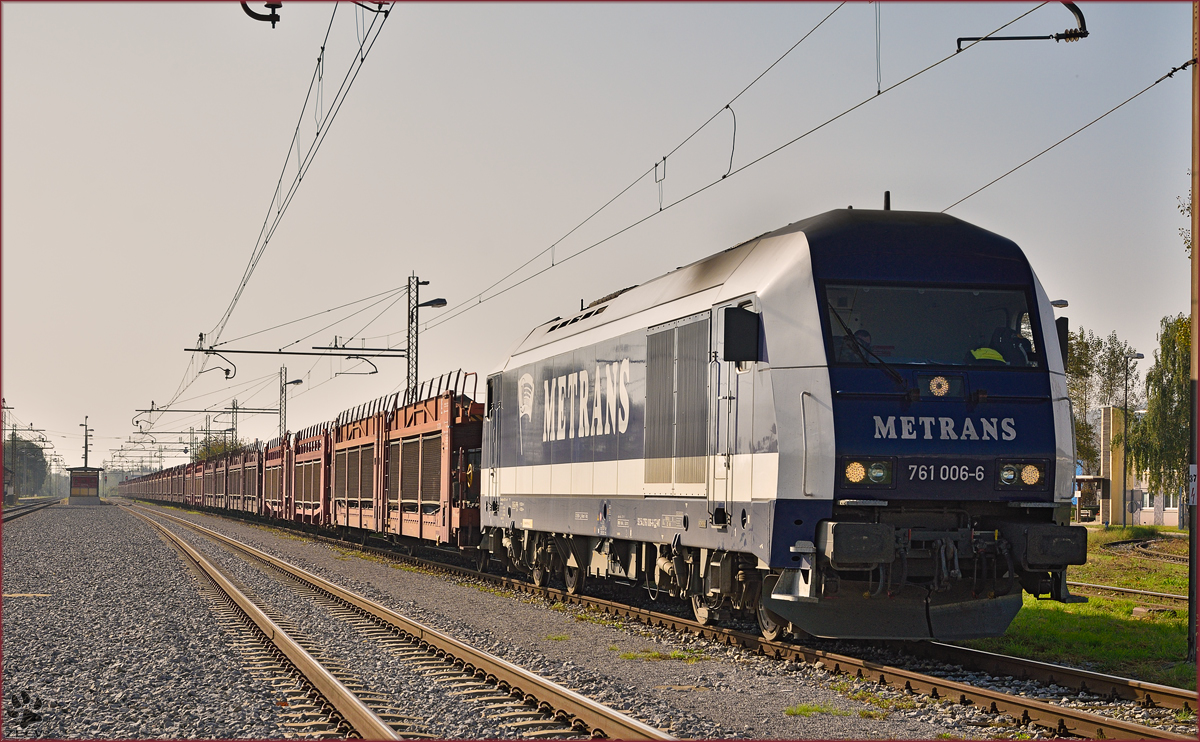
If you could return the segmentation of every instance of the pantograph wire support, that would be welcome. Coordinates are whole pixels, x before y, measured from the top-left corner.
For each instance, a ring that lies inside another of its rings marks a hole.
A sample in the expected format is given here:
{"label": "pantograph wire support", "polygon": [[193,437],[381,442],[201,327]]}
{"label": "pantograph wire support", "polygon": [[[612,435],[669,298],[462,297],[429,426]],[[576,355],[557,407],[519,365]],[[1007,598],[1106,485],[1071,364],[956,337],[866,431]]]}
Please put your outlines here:
{"label": "pantograph wire support", "polygon": [[[731,150],[729,165],[726,174],[722,175],[722,179],[728,177],[731,172],[736,148],[736,113],[729,103],[724,107],[729,110],[733,118],[733,124]],[[660,212],[661,210],[661,187],[660,189]],[[664,178],[665,176],[665,157],[664,159]]]}
{"label": "pantograph wire support", "polygon": [[276,11],[281,8],[282,2],[269,2],[264,5],[270,13],[266,14],[257,13],[251,9],[245,1],[239,3],[247,15],[253,19],[259,21],[270,22],[273,29],[281,19]]}
{"label": "pantograph wire support", "polygon": [[1073,2],[1062,2],[1073,14],[1078,24],[1078,28],[1068,29],[1061,33],[1042,36],[1000,36],[978,37],[962,37],[957,39],[957,51],[962,51],[962,42],[995,41],[1022,40],[1050,40],[1072,42],[1085,38],[1089,35],[1083,14]]}
{"label": "pantograph wire support", "polygon": [[352,371],[340,371],[334,374],[334,376],[347,375],[372,375],[378,373],[378,368],[371,360],[365,357],[356,355],[354,356],[348,356],[346,360],[358,360],[366,363],[372,367],[372,370],[364,372]]}
{"label": "pantograph wire support", "polygon": [[[663,181],[665,181],[666,175],[667,156],[664,156],[660,162],[654,164],[654,174],[655,182],[658,186],[658,191],[659,211],[663,211]],[[659,166],[661,163],[661,178],[659,174]]]}

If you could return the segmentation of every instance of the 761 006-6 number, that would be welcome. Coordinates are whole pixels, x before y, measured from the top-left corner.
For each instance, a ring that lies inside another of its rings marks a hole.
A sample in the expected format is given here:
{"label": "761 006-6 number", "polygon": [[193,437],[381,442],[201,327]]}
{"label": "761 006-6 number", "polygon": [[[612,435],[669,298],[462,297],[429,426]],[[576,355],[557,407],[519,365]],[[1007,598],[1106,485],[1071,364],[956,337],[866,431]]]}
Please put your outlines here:
{"label": "761 006-6 number", "polygon": [[909,481],[973,481],[981,482],[985,479],[985,467],[981,465],[972,466],[968,465],[940,465],[934,464],[924,465],[908,464]]}

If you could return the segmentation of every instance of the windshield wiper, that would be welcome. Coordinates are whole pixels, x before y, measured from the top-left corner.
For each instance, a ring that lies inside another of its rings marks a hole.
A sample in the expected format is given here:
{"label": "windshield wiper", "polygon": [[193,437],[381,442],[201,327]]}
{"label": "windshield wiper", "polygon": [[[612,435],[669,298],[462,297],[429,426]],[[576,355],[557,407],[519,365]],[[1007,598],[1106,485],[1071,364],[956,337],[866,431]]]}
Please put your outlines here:
{"label": "windshield wiper", "polygon": [[894,380],[898,385],[907,389],[907,382],[901,375],[868,347],[864,345],[861,341],[850,329],[831,303],[827,302],[835,319],[839,322],[845,332],[845,336],[853,341],[852,347],[865,365],[872,365],[864,354],[868,354],[878,362],[878,367]]}

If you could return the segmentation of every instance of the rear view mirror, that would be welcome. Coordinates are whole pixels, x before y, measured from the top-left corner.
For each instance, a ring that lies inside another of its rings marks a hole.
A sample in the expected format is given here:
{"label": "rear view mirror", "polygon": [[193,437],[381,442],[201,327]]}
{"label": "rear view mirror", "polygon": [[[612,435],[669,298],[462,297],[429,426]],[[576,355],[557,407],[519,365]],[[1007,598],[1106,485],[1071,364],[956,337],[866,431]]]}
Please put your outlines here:
{"label": "rear view mirror", "polygon": [[1069,334],[1068,318],[1064,317],[1060,317],[1056,319],[1056,328],[1058,336],[1064,369],[1068,366]]}
{"label": "rear view mirror", "polygon": [[759,361],[759,314],[739,307],[724,307],[724,344],[722,360],[732,362]]}

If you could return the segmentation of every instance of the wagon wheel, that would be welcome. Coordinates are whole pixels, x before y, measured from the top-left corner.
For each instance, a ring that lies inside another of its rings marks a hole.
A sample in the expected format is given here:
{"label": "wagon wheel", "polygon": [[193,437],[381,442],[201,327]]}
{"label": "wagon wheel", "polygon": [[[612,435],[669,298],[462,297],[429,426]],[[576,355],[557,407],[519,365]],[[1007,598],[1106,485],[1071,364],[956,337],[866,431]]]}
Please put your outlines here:
{"label": "wagon wheel", "polygon": [[486,573],[490,560],[490,553],[486,550],[482,548],[476,549],[475,562],[476,571]]}
{"label": "wagon wheel", "polygon": [[[776,641],[781,639],[786,635],[788,622],[767,608],[760,595],[756,601],[755,613],[762,636],[769,641]],[[766,594],[773,589],[778,579],[777,575],[769,575],[764,578],[762,591]]]}
{"label": "wagon wheel", "polygon": [[533,584],[538,587],[544,587],[548,584],[549,570],[544,567],[536,566],[531,569],[531,576]]}
{"label": "wagon wheel", "polygon": [[696,622],[706,626],[711,624],[715,618],[717,610],[720,606],[722,600],[721,596],[710,597],[699,595],[693,595],[691,598],[691,603]]}
{"label": "wagon wheel", "polygon": [[583,590],[585,581],[585,571],[579,567],[565,566],[563,572],[563,577],[566,589],[569,594],[576,595],[581,594]]}

